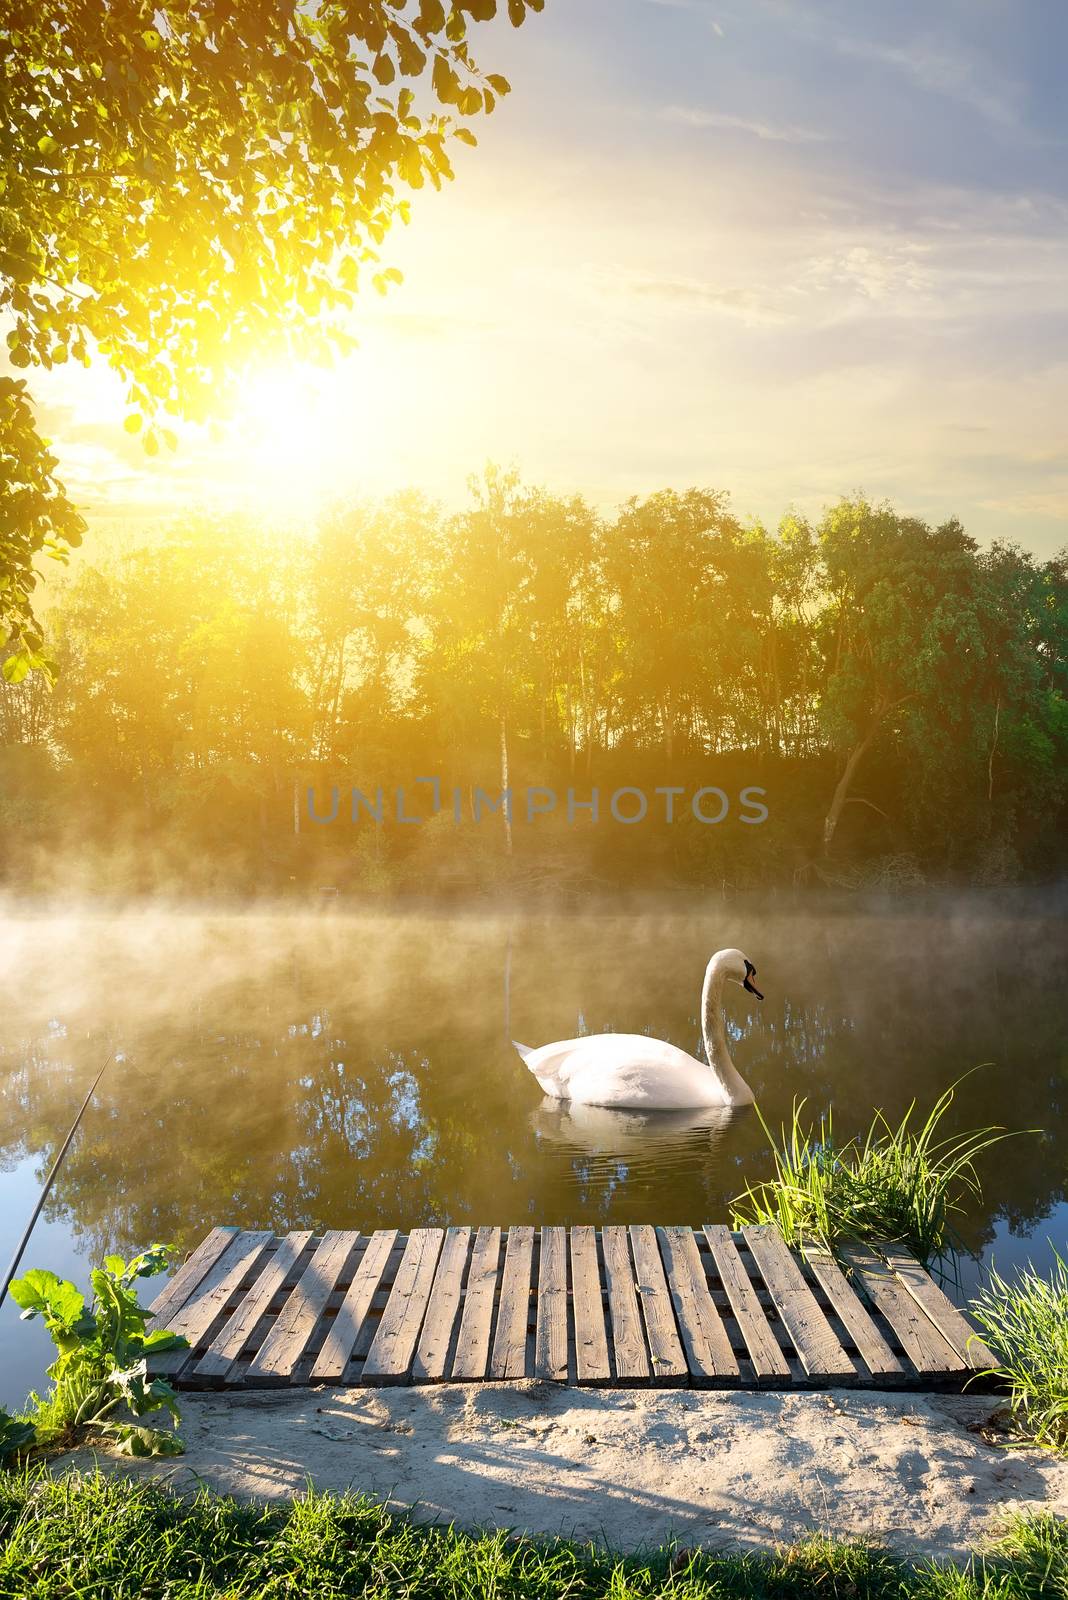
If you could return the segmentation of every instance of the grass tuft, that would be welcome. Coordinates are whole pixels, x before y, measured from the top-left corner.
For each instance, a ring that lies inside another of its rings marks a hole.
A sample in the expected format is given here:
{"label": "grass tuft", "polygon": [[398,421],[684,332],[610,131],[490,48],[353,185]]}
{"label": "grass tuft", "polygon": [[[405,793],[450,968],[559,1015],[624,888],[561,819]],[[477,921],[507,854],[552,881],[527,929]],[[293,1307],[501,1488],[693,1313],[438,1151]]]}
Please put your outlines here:
{"label": "grass tuft", "polygon": [[774,1176],[750,1187],[732,1202],[734,1226],[756,1223],[776,1224],[790,1244],[800,1247],[815,1240],[832,1249],[838,1241],[902,1244],[927,1267],[961,1246],[951,1221],[966,1195],[978,1200],[981,1191],[974,1164],[977,1155],[1010,1135],[995,1126],[955,1136],[939,1137],[940,1127],[954,1100],[955,1084],[940,1096],[920,1128],[913,1127],[914,1101],[896,1127],[878,1111],[863,1141],[854,1138],[841,1145],[836,1143],[831,1112],[820,1118],[818,1128],[802,1123],[805,1101],[794,1102],[790,1129],[782,1128],[779,1142],[760,1119],[773,1146]]}
{"label": "grass tuft", "polygon": [[95,1474],[53,1477],[38,1468],[0,1474],[0,1600],[51,1600],[76,1595],[122,1600],[251,1600],[373,1596],[375,1600],[702,1600],[1006,1600],[1039,1600],[1068,1593],[1068,1524],[1047,1515],[1017,1520],[999,1549],[965,1564],[907,1563],[882,1550],[818,1536],[768,1554],[723,1555],[674,1546],[627,1556],[559,1540],[537,1540],[500,1531],[477,1536],[446,1527],[419,1527],[362,1496],[314,1493],[276,1508],[245,1504],[201,1490],[194,1498],[180,1499],[158,1485]]}
{"label": "grass tuft", "polygon": [[987,1285],[970,1305],[1000,1363],[996,1371],[1011,1387],[1010,1403],[1020,1428],[1041,1446],[1068,1452],[1068,1264],[1055,1250],[1056,1264],[1050,1276],[1045,1278],[1029,1266],[1010,1286],[993,1270]]}

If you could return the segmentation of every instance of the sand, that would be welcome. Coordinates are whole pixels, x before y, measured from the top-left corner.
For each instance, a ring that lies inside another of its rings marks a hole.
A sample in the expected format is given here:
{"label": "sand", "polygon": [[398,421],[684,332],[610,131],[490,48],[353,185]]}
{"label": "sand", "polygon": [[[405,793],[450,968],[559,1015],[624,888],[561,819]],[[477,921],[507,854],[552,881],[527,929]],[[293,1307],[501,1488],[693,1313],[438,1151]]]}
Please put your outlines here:
{"label": "sand", "polygon": [[[299,1494],[309,1481],[324,1489],[366,1491],[424,1519],[593,1539],[628,1550],[677,1538],[685,1544],[724,1549],[764,1548],[818,1531],[880,1543],[907,1554],[961,1557],[992,1540],[1009,1511],[1043,1507],[1068,1516],[1068,1463],[1033,1449],[1006,1448],[988,1422],[1000,1403],[989,1397],[859,1393],[853,1389],[799,1394],[575,1389],[528,1383],[383,1390],[306,1390],[182,1396],[185,1456],[153,1461],[101,1458],[107,1469],[163,1478],[179,1490],[201,1483],[241,1497],[272,1500]],[[85,1451],[66,1459],[88,1464]]]}

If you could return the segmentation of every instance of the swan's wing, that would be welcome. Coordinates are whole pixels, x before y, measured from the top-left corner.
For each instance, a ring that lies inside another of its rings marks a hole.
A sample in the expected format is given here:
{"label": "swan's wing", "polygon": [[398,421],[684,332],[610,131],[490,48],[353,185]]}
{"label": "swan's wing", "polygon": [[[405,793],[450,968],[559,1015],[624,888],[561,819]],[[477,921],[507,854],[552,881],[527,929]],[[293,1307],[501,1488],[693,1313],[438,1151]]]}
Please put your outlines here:
{"label": "swan's wing", "polygon": [[709,1070],[672,1044],[643,1035],[601,1033],[553,1043],[523,1054],[524,1062],[547,1094],[566,1100],[578,1099],[590,1104],[656,1108],[708,1104]]}

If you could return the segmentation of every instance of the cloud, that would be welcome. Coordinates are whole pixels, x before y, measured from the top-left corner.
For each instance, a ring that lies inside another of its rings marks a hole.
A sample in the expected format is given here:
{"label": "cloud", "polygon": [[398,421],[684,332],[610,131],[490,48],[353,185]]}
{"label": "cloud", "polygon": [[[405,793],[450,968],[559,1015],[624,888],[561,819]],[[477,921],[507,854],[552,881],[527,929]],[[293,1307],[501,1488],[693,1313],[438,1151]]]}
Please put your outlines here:
{"label": "cloud", "polygon": [[718,311],[750,323],[781,323],[787,319],[784,310],[775,304],[765,290],[746,287],[721,287],[694,279],[646,277],[631,275],[621,281],[625,291],[636,296],[647,296],[678,304]]}
{"label": "cloud", "polygon": [[836,41],[839,53],[855,59],[872,61],[900,74],[920,90],[963,104],[997,126],[1020,130],[1019,91],[1016,86],[985,74],[972,59],[962,52],[946,52],[923,38],[906,47],[849,38]]}
{"label": "cloud", "polygon": [[696,128],[711,128],[748,134],[760,140],[778,143],[801,144],[826,142],[828,136],[822,132],[791,124],[779,124],[726,112],[670,105],[663,110],[662,117],[667,121]]}

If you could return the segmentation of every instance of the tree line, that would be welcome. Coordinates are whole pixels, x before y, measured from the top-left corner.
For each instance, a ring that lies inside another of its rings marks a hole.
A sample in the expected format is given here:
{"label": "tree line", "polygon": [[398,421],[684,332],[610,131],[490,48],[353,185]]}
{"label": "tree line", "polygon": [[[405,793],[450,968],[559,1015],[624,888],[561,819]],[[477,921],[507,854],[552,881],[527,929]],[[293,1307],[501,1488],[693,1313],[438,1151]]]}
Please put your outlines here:
{"label": "tree line", "polygon": [[[177,880],[197,887],[472,888],[505,878],[552,884],[984,881],[1053,876],[1062,869],[1068,742],[1068,554],[1043,561],[1011,543],[980,547],[955,519],[936,527],[858,497],[838,502],[816,522],[789,511],[774,530],[736,517],[724,492],[662,490],[601,516],[582,496],[560,497],[491,467],[472,484],[469,504],[451,514],[417,493],[335,508],[312,529],[269,532],[238,520],[191,518],[114,554],[88,552],[56,590],[48,622],[59,679],[33,673],[0,693],[6,880],[26,883],[55,874],[57,857],[124,863],[135,888]],[[429,775],[461,797],[538,785],[606,797],[618,786],[763,790],[769,815],[764,827],[708,826],[682,808],[668,824],[662,809],[623,831],[553,813],[520,830],[502,808],[479,827],[459,828],[450,802],[418,828],[360,823],[324,828],[312,821],[309,793],[390,790]]]}

